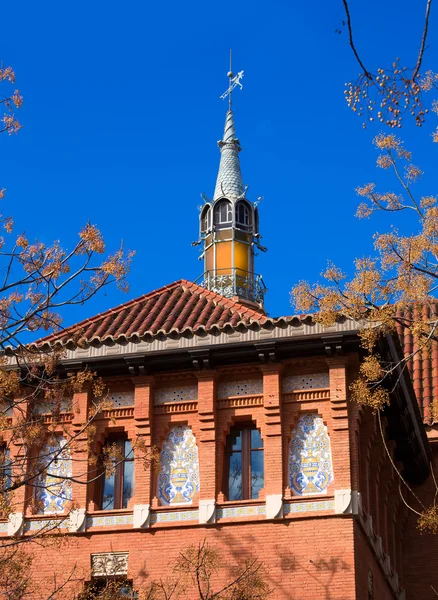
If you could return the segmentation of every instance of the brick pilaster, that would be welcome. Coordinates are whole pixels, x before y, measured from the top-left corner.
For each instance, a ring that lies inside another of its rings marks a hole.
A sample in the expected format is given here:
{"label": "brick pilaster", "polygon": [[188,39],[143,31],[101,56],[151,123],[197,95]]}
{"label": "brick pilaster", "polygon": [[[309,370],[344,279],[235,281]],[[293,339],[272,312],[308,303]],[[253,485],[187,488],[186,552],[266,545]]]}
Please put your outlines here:
{"label": "brick pilaster", "polygon": [[281,375],[282,365],[278,364],[268,364],[261,367],[263,375],[264,415],[264,449],[265,471],[265,491],[266,495],[274,495],[283,493],[283,465],[281,411]]}
{"label": "brick pilaster", "polygon": [[329,430],[331,442],[333,465],[335,475],[334,480],[336,489],[351,489],[351,465],[349,432],[348,405],[347,358],[340,356],[327,359],[329,369],[330,383],[331,427]]}
{"label": "brick pilaster", "polygon": [[133,377],[133,381],[135,388],[135,400],[134,411],[135,431],[136,437],[143,447],[135,454],[138,458],[135,463],[134,495],[128,505],[143,504],[151,504],[151,487],[153,467],[150,461],[152,450],[152,435],[153,405],[153,398],[154,378],[150,376]]}
{"label": "brick pilaster", "polygon": [[198,444],[200,472],[200,499],[215,499],[217,494],[216,457],[216,391],[217,371],[202,371],[197,374],[198,380],[198,409],[200,432],[200,438]]}
{"label": "brick pilaster", "polygon": [[85,509],[87,505],[87,489],[89,449],[88,446],[88,434],[86,424],[88,417],[90,386],[86,385],[80,392],[75,392],[73,396],[73,410],[72,433],[74,437],[74,441],[70,447],[72,462],[72,474],[74,480],[72,484],[72,497],[74,505],[79,508]]}

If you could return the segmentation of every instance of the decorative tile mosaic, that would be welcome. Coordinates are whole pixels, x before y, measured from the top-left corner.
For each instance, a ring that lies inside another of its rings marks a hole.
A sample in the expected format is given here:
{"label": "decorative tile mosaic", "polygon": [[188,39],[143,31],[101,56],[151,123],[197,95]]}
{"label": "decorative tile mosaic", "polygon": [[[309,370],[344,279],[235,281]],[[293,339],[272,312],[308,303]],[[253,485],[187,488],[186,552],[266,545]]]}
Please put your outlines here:
{"label": "decorative tile mosaic", "polygon": [[135,401],[134,396],[134,391],[126,391],[124,392],[117,392],[109,395],[108,400],[112,403],[114,408],[129,406],[134,406]]}
{"label": "decorative tile mosaic", "polygon": [[334,510],[334,500],[330,501],[312,502],[289,503],[285,503],[283,507],[284,514],[289,514],[307,512],[319,511]]}
{"label": "decorative tile mosaic", "polygon": [[34,406],[33,413],[40,415],[45,415],[53,413],[64,413],[72,411],[72,398],[66,398],[61,400],[58,407],[55,403],[44,401],[40,401]]}
{"label": "decorative tile mosaic", "polygon": [[100,527],[122,525],[126,525],[133,524],[133,514],[129,514],[125,515],[105,516],[96,516],[87,518],[87,527]]}
{"label": "decorative tile mosaic", "polygon": [[72,463],[69,448],[66,446],[67,442],[64,437],[58,436],[57,440],[45,446],[40,453],[41,467],[43,471],[37,482],[36,491],[36,496],[37,504],[40,508],[42,514],[63,513],[66,503],[72,499],[72,486],[71,481],[63,478],[72,477]]}
{"label": "decorative tile mosaic", "polygon": [[158,512],[151,515],[151,523],[165,523],[183,521],[199,521],[199,510],[190,510],[192,511],[168,512],[162,513]]}
{"label": "decorative tile mosaic", "polygon": [[225,382],[221,382],[218,387],[217,396],[220,399],[225,399],[231,397],[239,396],[262,395],[263,393],[263,382],[261,378],[259,379],[253,379]]}
{"label": "decorative tile mosaic", "polygon": [[195,437],[190,427],[186,426],[176,426],[168,434],[161,450],[160,459],[161,468],[158,477],[158,497],[162,505],[172,505],[191,504],[194,496],[200,488],[198,450]]}
{"label": "decorative tile mosaic", "polygon": [[8,523],[7,522],[4,522],[0,523],[0,533],[4,533],[7,532],[8,527]]}
{"label": "decorative tile mosaic", "polygon": [[327,373],[317,373],[315,374],[296,376],[287,376],[283,378],[282,385],[282,393],[290,393],[296,390],[326,388],[330,387],[329,374]]}
{"label": "decorative tile mosaic", "polygon": [[292,436],[289,453],[289,486],[295,495],[305,495],[326,493],[328,484],[333,480],[333,472],[330,441],[327,431],[322,419],[316,414],[306,414],[300,418]]}
{"label": "decorative tile mosaic", "polygon": [[244,506],[238,507],[220,508],[216,510],[216,515],[217,519],[233,517],[244,517],[262,515],[266,514],[266,505],[258,505],[256,506]]}
{"label": "decorative tile mosaic", "polygon": [[24,525],[24,531],[53,532],[56,528],[61,527],[67,527],[68,523],[68,519],[62,519],[60,520],[38,520],[26,521]]}
{"label": "decorative tile mosaic", "polygon": [[161,388],[156,389],[154,399],[154,404],[161,404],[181,402],[191,400],[198,400],[198,388],[197,384],[192,384],[190,385],[182,385],[177,387]]}

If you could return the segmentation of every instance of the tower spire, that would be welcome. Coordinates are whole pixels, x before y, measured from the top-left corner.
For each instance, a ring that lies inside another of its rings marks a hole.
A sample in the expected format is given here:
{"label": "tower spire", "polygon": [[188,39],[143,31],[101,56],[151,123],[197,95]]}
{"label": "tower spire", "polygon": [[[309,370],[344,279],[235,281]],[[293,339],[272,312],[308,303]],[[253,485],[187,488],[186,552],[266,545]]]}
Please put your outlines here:
{"label": "tower spire", "polygon": [[198,243],[203,243],[203,252],[204,266],[203,285],[209,289],[230,298],[236,298],[241,302],[263,306],[263,300],[266,289],[261,277],[254,272],[255,249],[266,250],[260,243],[261,237],[258,230],[258,214],[257,203],[251,203],[246,197],[247,188],[243,184],[239,158],[241,148],[236,132],[232,107],[232,92],[238,86],[242,89],[241,81],[244,71],[239,71],[236,76],[232,71],[232,54],[230,50],[230,70],[227,75],[230,84],[220,99],[228,98],[228,105],[223,136],[218,143],[221,155],[213,200],[201,207],[200,224],[200,239]]}

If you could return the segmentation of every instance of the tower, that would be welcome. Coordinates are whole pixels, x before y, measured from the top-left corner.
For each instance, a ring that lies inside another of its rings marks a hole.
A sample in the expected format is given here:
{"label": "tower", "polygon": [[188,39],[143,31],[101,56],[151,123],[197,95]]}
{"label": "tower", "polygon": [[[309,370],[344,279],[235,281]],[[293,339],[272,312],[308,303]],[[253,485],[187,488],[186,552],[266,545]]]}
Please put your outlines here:
{"label": "tower", "polygon": [[266,288],[260,275],[255,275],[254,260],[256,249],[267,251],[260,243],[259,222],[257,202],[253,203],[246,196],[248,186],[244,186],[240,167],[239,154],[242,148],[236,134],[232,104],[232,92],[238,85],[242,87],[240,80],[243,76],[243,70],[235,77],[230,68],[228,89],[220,98],[229,98],[223,137],[218,143],[221,155],[214,195],[211,201],[205,198],[205,202],[200,211],[200,238],[198,243],[203,244],[203,252],[201,256],[204,262],[203,285],[208,289],[230,298],[236,297],[240,300],[257,303],[262,307]]}

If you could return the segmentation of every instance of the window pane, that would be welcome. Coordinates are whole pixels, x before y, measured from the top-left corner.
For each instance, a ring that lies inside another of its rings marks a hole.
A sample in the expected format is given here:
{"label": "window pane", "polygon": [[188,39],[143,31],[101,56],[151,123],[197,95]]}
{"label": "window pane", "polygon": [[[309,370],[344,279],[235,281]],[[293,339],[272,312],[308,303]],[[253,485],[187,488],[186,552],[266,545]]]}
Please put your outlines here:
{"label": "window pane", "polygon": [[114,491],[115,475],[113,474],[110,476],[105,478],[104,485],[104,489],[102,506],[102,510],[106,509],[110,510],[114,509]]}
{"label": "window pane", "polygon": [[242,500],[242,454],[239,452],[230,455],[229,462],[228,500]]}
{"label": "window pane", "polygon": [[134,461],[129,461],[129,460],[124,463],[124,470],[123,493],[122,508],[127,508],[128,502],[132,496],[133,491],[134,477]]}
{"label": "window pane", "polygon": [[255,449],[256,448],[262,448],[263,446],[263,441],[261,435],[261,434],[258,429],[252,429],[251,432],[251,448]]}
{"label": "window pane", "polygon": [[229,438],[229,442],[230,446],[229,447],[231,451],[241,450],[242,446],[242,430],[238,430],[231,428]]}
{"label": "window pane", "polygon": [[133,459],[133,455],[132,446],[131,442],[127,440],[125,443],[124,456],[129,459]]}
{"label": "window pane", "polygon": [[264,486],[264,455],[263,451],[251,451],[251,472],[252,476],[251,487],[251,498],[258,498],[259,492]]}

